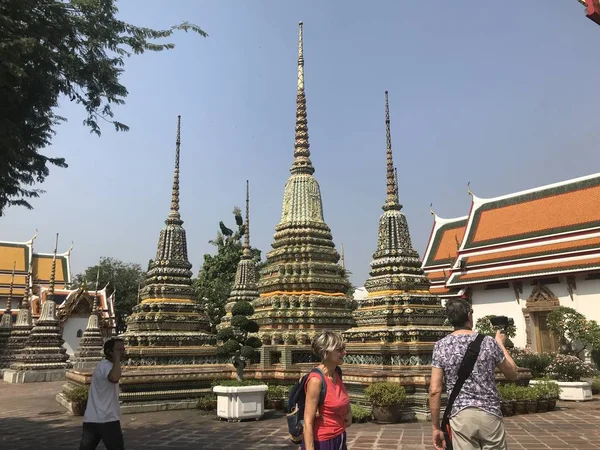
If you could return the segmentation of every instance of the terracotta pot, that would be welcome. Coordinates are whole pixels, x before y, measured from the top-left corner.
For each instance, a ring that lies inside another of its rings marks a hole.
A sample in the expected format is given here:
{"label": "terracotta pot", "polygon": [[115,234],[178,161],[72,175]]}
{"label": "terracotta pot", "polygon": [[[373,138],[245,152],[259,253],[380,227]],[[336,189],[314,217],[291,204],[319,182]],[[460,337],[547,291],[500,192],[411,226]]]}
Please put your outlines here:
{"label": "terracotta pot", "polygon": [[527,413],[525,401],[516,401],[515,403],[514,410],[514,414],[525,414]]}
{"label": "terracotta pot", "polygon": [[527,414],[533,414],[537,412],[538,410],[538,404],[537,400],[530,400],[525,402],[525,406],[526,408]]}
{"label": "terracotta pot", "polygon": [[547,412],[548,410],[548,400],[546,399],[539,399],[538,402],[538,412]]}
{"label": "terracotta pot", "polygon": [[501,405],[501,409],[503,416],[507,417],[509,416],[513,416],[514,414],[514,403],[502,402]]}
{"label": "terracotta pot", "polygon": [[87,404],[87,402],[74,402],[70,405],[72,406],[73,415],[78,416],[82,416],[84,415]]}
{"label": "terracotta pot", "polygon": [[398,404],[394,405],[388,406],[373,406],[373,416],[375,421],[379,423],[398,423],[401,418],[401,413],[400,408]]}
{"label": "terracotta pot", "polygon": [[548,402],[548,406],[547,410],[550,411],[554,411],[556,408],[557,399],[549,399]]}

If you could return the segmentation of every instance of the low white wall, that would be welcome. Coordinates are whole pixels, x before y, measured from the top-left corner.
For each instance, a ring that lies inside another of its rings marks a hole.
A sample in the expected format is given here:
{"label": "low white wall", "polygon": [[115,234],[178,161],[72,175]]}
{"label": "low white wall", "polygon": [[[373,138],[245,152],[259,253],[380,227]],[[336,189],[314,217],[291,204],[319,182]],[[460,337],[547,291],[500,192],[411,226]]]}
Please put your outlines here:
{"label": "low white wall", "polygon": [[65,322],[63,330],[63,338],[64,340],[63,347],[66,348],[68,356],[73,356],[74,353],[78,348],[81,337],[77,337],[77,333],[80,329],[83,333],[87,326],[89,316],[72,315],[69,319]]}

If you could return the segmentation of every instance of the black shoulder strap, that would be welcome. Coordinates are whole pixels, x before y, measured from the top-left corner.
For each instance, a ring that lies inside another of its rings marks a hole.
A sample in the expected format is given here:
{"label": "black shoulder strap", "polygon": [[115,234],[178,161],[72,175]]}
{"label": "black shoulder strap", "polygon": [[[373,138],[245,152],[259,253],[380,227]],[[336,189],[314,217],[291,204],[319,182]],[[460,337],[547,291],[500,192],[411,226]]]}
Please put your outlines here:
{"label": "black shoulder strap", "polygon": [[444,414],[442,424],[448,423],[450,413],[454,403],[464,384],[471,374],[480,352],[482,342],[485,336],[486,335],[480,333],[468,346],[460,367],[458,373],[458,378],[453,388],[453,390],[448,400]]}
{"label": "black shoulder strap", "polygon": [[324,374],[320,368],[316,367],[315,367],[308,373],[317,373],[320,375],[321,379],[321,391],[320,393],[318,405],[322,405],[325,399],[327,390],[327,385]]}

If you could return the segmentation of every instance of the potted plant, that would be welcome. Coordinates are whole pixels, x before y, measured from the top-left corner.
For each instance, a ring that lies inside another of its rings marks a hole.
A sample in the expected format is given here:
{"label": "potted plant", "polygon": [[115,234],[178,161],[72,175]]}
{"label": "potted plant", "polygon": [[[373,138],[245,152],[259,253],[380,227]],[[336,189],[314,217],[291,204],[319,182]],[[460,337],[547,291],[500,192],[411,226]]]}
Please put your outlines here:
{"label": "potted plant", "polygon": [[592,394],[595,395],[596,395],[600,394],[600,378],[596,378],[596,376],[592,381],[592,387],[591,385]]}
{"label": "potted plant", "polygon": [[197,398],[197,409],[204,411],[215,411],[217,406],[217,402],[216,397],[212,394],[207,393]]}
{"label": "potted plant", "polygon": [[70,402],[73,415],[78,416],[83,416],[87,405],[88,395],[88,388],[84,386],[77,386],[72,388],[63,390],[63,393],[65,398]]}
{"label": "potted plant", "polygon": [[514,349],[510,352],[514,360],[518,367],[530,369],[533,380],[534,379],[542,378],[546,375],[547,369],[554,360],[554,356],[546,353],[533,353],[529,350]]}
{"label": "potted plant", "polygon": [[371,404],[373,408],[373,416],[376,421],[382,423],[398,423],[401,418],[401,412],[400,407],[402,403],[406,398],[406,392],[404,387],[400,384],[388,382],[379,382],[368,386],[365,390],[365,397]]}
{"label": "potted plant", "polygon": [[287,392],[286,388],[282,386],[274,385],[268,385],[268,389],[266,394],[265,405],[266,409],[273,409],[280,410],[284,408],[284,402]]}
{"label": "potted plant", "polygon": [[515,401],[514,388],[515,385],[510,383],[501,383],[497,387],[501,402],[501,409],[503,416],[507,417],[514,415],[514,405]]}
{"label": "potted plant", "polygon": [[[591,383],[580,380],[584,377],[589,376],[593,373],[591,369],[584,361],[573,355],[558,354],[548,368],[547,372],[551,379],[554,380],[560,389],[560,399],[565,400],[586,401],[592,399]],[[529,384],[536,385],[541,382],[540,380],[532,380]]]}
{"label": "potted plant", "polygon": [[245,382],[243,372],[247,364],[252,362],[256,354],[256,349],[262,346],[262,341],[257,337],[248,335],[259,331],[259,325],[248,317],[255,313],[252,305],[246,301],[238,301],[232,308],[231,326],[220,329],[217,334],[217,339],[223,344],[217,347],[217,355],[224,356],[230,356],[237,375],[237,381],[233,383],[222,383],[213,387],[213,391],[217,396],[217,416],[224,419],[236,421],[249,418],[259,419],[264,413],[265,394],[268,388],[265,384]]}
{"label": "potted plant", "polygon": [[369,421],[371,417],[371,410],[367,408],[357,404],[351,403],[352,417],[352,423],[363,423]]}
{"label": "potted plant", "polygon": [[539,394],[543,401],[547,402],[547,410],[552,411],[556,408],[556,403],[560,396],[561,390],[559,383],[553,380],[549,379],[544,379],[542,380],[538,380],[536,384]]}
{"label": "potted plant", "polygon": [[526,407],[527,395],[526,390],[528,393],[528,388],[521,386],[516,385],[512,387],[514,393],[513,395],[515,399],[514,407],[514,411],[515,415],[521,414],[525,414],[528,412]]}
{"label": "potted plant", "polygon": [[524,400],[525,404],[525,409],[527,414],[533,414],[538,412],[538,392],[533,388],[525,387],[521,387],[522,391],[522,396]]}
{"label": "potted plant", "polygon": [[544,381],[538,380],[539,382],[534,385],[533,389],[535,390],[537,397],[538,408],[538,412],[543,413],[548,411],[548,396],[549,394],[547,388],[547,383]]}

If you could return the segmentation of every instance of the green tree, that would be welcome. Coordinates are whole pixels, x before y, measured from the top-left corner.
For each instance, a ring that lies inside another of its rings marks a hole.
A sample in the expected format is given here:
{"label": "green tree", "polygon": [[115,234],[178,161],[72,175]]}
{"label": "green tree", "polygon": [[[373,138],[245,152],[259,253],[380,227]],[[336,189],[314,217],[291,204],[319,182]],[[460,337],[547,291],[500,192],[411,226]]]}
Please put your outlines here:
{"label": "green tree", "polygon": [[131,263],[125,263],[115,258],[102,257],[99,264],[89,267],[82,273],[75,275],[73,282],[75,288],[82,286],[85,280],[88,290],[93,291],[95,287],[96,280],[99,272],[99,290],[108,285],[106,294],[111,295],[116,290],[114,305],[117,322],[117,332],[124,332],[126,328],[126,318],[131,313],[133,306],[137,304],[138,300],[138,290],[145,280],[146,273],[139,264]]}
{"label": "green tree", "polygon": [[60,98],[82,105],[88,115],[83,124],[100,136],[100,120],[109,123],[118,131],[128,131],[127,125],[114,119],[112,106],[124,104],[128,91],[120,82],[126,57],[148,51],[160,51],[175,48],[173,43],[157,43],[157,39],[168,38],[177,30],[197,32],[200,36],[208,36],[198,26],[184,22],[164,30],[157,30],[133,25],[116,18],[118,11],[115,0],[1,0],[0,6],[0,134],[0,216],[7,206],[16,205],[32,208],[27,199],[37,197],[44,191],[30,187],[36,183],[42,183],[49,174],[50,166],[68,167],[64,158],[47,156],[39,152],[49,145],[59,123],[67,119],[54,113]]}
{"label": "green tree", "polygon": [[[223,343],[217,347],[217,355],[232,356],[239,352],[242,357],[251,363],[256,353],[256,349],[262,346],[261,340],[257,337],[253,336],[249,336],[249,333],[256,333],[260,330],[258,323],[250,318],[254,312],[254,308],[249,301],[238,301],[232,308],[231,326],[223,328],[217,332],[217,339]],[[238,373],[238,379],[242,382],[241,369]]]}
{"label": "green tree", "polygon": [[[195,283],[196,292],[198,300],[204,307],[211,323],[211,328],[215,331],[225,313],[225,306],[234,282],[237,266],[240,260],[243,246],[242,242],[245,228],[240,208],[235,207],[233,213],[237,227],[235,231],[227,227],[223,221],[219,222],[219,230],[216,238],[208,242],[217,248],[217,254],[205,254],[203,264]],[[261,251],[255,248],[251,248],[252,256],[258,264],[261,258]]]}

